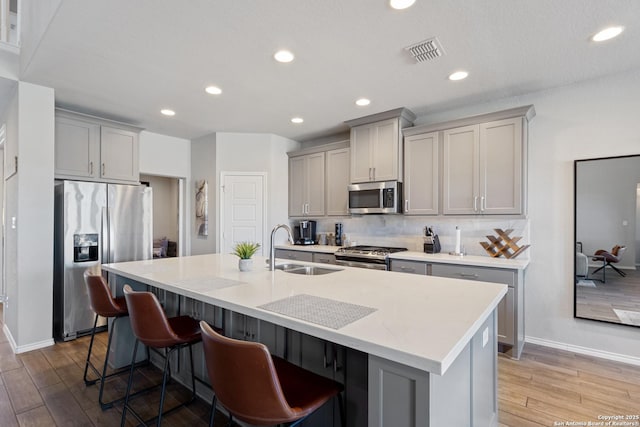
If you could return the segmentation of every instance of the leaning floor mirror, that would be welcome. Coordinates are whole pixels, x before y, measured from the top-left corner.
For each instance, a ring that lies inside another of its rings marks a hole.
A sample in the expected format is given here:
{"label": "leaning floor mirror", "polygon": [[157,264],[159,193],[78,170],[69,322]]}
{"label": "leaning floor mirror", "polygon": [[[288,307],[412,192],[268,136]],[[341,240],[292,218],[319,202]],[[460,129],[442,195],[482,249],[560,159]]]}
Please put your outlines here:
{"label": "leaning floor mirror", "polygon": [[575,200],[575,251],[574,280],[575,286],[574,317],[640,327],[640,271],[637,267],[640,263],[640,155],[606,158],[576,160],[574,166]]}

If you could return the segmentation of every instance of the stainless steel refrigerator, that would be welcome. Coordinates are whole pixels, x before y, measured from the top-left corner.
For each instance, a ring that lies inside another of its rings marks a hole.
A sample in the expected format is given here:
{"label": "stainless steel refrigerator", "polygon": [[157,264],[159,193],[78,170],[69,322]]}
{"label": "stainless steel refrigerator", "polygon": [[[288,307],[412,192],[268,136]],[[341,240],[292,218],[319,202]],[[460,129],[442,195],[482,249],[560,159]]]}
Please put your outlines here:
{"label": "stainless steel refrigerator", "polygon": [[[84,271],[88,268],[107,263],[151,259],[153,242],[152,233],[152,188],[142,185],[138,186],[74,181],[55,181],[54,269],[54,337],[58,340],[71,340],[90,332],[94,321],[94,314],[90,307],[83,276]],[[100,318],[99,325],[104,326],[106,321]]]}

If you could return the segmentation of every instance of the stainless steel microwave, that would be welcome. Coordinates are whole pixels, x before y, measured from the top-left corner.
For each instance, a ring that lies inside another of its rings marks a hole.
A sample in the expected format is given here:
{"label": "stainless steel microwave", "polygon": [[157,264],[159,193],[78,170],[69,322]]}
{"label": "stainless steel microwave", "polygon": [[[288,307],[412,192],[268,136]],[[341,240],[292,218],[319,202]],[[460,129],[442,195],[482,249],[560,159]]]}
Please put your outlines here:
{"label": "stainless steel microwave", "polygon": [[393,214],[402,213],[402,183],[397,181],[385,181],[348,185],[349,201],[349,212],[353,214]]}

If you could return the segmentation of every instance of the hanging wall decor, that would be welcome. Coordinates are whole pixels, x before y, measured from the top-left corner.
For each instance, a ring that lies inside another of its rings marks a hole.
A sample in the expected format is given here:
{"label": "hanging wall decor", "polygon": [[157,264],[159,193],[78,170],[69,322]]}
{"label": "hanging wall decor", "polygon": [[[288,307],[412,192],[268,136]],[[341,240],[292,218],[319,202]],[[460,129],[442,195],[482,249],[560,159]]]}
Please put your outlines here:
{"label": "hanging wall decor", "polygon": [[207,180],[196,180],[195,207],[195,224],[197,235],[202,236],[208,236],[208,185]]}

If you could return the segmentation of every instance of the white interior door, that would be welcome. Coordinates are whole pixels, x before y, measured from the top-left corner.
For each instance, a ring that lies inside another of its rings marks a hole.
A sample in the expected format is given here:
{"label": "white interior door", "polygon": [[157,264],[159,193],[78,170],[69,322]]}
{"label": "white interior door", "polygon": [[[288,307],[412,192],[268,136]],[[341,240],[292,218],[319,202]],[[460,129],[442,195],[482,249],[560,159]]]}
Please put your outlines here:
{"label": "white interior door", "polygon": [[222,231],[220,245],[221,253],[231,253],[235,244],[245,241],[257,242],[262,246],[258,253],[264,255],[265,240],[266,198],[266,175],[262,173],[222,173],[221,175],[221,219],[220,230]]}

